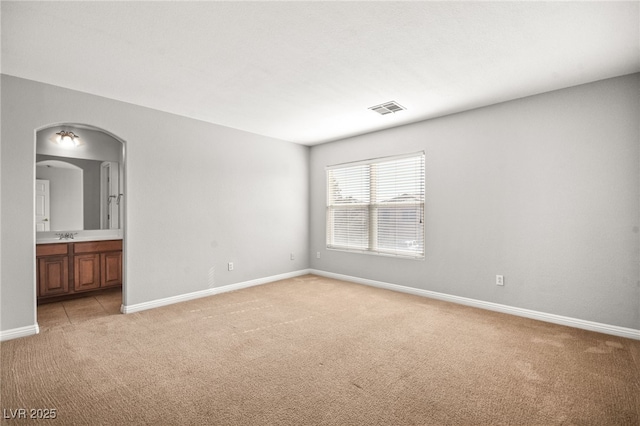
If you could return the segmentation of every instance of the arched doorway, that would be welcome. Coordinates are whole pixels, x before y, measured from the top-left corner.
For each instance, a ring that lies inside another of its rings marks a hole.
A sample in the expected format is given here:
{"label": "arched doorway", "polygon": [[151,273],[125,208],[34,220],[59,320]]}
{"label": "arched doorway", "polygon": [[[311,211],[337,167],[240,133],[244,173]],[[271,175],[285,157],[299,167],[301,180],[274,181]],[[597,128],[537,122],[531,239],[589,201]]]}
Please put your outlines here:
{"label": "arched doorway", "polygon": [[57,326],[120,313],[126,297],[125,235],[126,219],[126,177],[125,142],[108,131],[87,124],[61,123],[37,129],[35,137],[36,201],[35,223],[36,229],[36,309],[39,327],[44,330]]}

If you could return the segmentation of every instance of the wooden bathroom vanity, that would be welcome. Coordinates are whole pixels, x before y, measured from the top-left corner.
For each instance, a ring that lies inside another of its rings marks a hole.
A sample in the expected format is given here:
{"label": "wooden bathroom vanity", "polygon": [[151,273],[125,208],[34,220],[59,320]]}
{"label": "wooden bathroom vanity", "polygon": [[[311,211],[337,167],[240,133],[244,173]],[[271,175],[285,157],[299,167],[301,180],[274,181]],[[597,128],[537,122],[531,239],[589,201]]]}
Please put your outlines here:
{"label": "wooden bathroom vanity", "polygon": [[52,302],[84,295],[89,292],[93,292],[122,286],[122,240],[102,240],[98,241],[64,242],[60,243],[36,244],[37,282],[37,295],[38,303]]}

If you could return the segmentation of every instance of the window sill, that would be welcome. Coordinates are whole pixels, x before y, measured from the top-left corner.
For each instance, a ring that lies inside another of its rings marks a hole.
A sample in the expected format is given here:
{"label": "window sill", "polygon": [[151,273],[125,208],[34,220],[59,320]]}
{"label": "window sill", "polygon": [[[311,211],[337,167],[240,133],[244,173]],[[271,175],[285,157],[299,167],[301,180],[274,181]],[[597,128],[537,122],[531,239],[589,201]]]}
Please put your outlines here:
{"label": "window sill", "polygon": [[425,255],[407,254],[399,254],[380,252],[362,249],[351,249],[335,247],[327,246],[326,245],[326,250],[349,253],[360,254],[385,257],[396,258],[408,260],[414,260],[425,261]]}

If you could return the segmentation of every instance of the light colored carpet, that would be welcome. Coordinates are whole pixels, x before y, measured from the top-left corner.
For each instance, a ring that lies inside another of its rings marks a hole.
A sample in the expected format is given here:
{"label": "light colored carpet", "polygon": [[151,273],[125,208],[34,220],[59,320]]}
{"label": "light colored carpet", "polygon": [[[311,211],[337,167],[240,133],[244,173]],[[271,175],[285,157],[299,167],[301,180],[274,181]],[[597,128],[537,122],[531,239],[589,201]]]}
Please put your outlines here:
{"label": "light colored carpet", "polygon": [[[497,425],[639,425],[640,342],[531,320],[310,275],[133,314],[111,316],[53,327],[36,336],[1,343],[1,407],[6,411],[21,408],[56,408],[58,417],[54,424],[100,425],[148,424],[221,425]],[[17,424],[21,421],[3,419],[4,424]]]}

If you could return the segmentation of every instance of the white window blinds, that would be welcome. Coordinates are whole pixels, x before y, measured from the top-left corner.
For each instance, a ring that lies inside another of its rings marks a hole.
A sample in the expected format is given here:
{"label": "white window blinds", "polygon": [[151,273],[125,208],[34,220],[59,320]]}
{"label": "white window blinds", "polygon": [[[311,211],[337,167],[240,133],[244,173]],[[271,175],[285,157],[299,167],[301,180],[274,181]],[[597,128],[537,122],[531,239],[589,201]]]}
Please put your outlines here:
{"label": "white window blinds", "polygon": [[425,179],[424,153],[378,159],[327,167],[327,248],[417,258],[424,258],[424,189]]}

